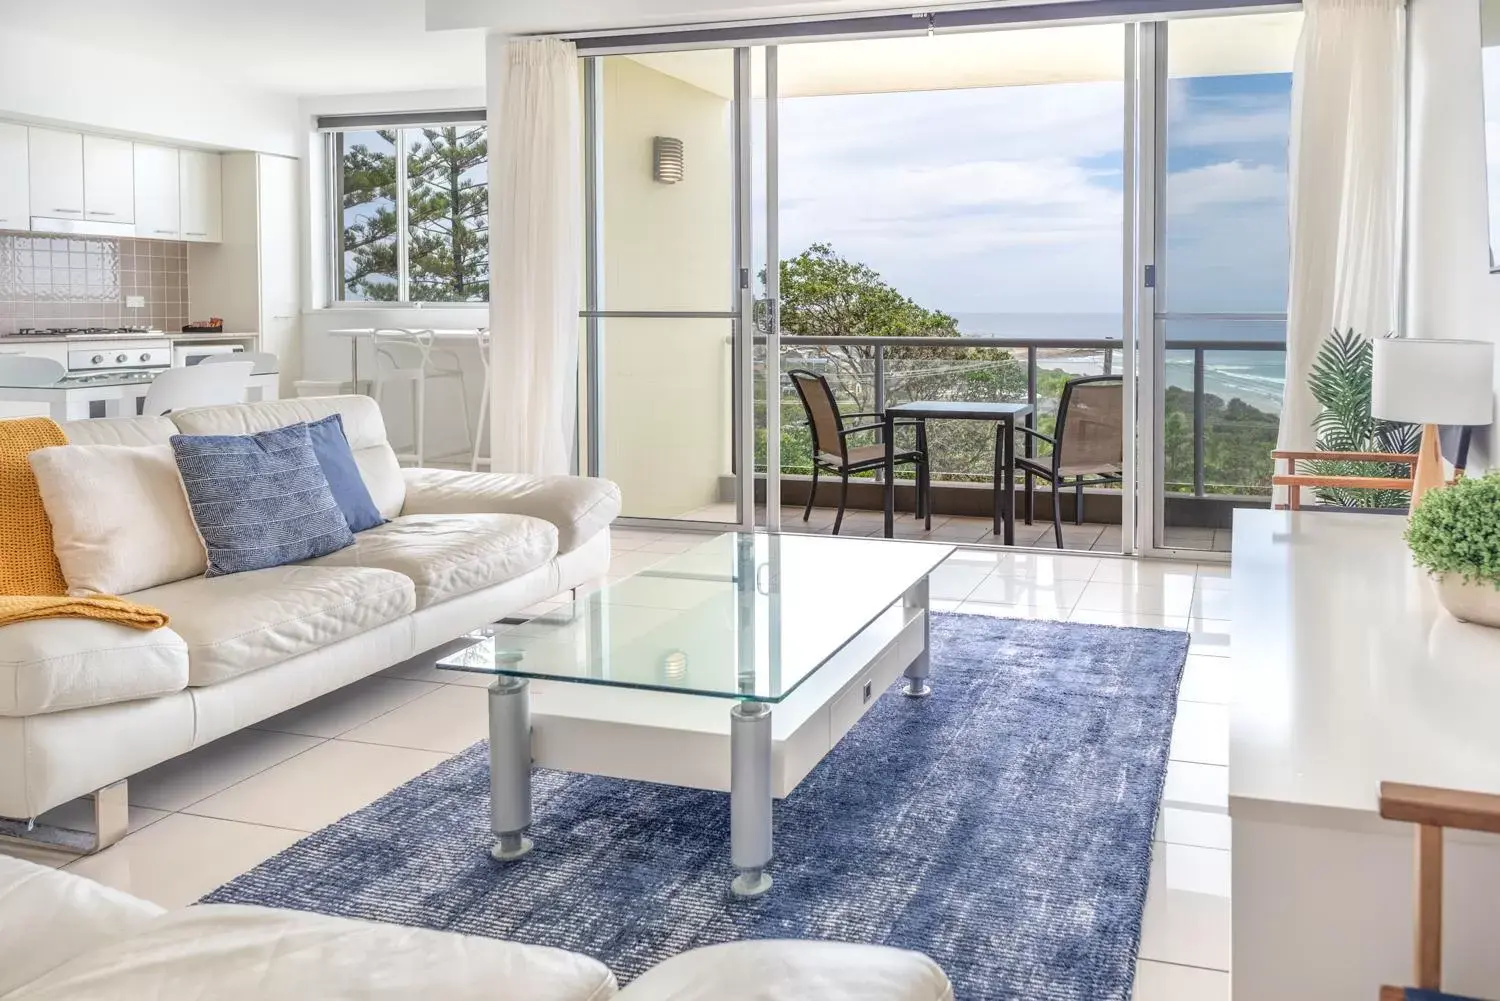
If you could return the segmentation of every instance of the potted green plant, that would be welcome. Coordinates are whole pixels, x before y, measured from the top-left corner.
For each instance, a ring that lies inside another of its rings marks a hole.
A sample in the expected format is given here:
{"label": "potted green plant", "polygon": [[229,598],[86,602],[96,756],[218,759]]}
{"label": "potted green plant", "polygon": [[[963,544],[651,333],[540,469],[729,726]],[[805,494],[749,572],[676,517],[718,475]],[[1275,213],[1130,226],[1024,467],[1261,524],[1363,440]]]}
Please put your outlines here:
{"label": "potted green plant", "polygon": [[1500,472],[1477,478],[1468,478],[1426,494],[1410,517],[1406,538],[1417,564],[1428,571],[1436,582],[1439,599],[1443,606],[1458,619],[1500,628]]}

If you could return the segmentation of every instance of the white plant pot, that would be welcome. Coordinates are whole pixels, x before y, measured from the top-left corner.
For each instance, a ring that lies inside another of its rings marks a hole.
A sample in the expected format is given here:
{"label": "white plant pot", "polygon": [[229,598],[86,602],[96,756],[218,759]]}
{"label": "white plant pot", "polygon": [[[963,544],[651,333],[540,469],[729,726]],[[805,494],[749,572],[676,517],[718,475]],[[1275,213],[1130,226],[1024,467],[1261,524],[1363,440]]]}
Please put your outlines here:
{"label": "white plant pot", "polygon": [[1486,582],[1468,583],[1460,576],[1452,574],[1442,574],[1434,577],[1439,600],[1443,607],[1460,621],[1500,628],[1500,591],[1494,584]]}

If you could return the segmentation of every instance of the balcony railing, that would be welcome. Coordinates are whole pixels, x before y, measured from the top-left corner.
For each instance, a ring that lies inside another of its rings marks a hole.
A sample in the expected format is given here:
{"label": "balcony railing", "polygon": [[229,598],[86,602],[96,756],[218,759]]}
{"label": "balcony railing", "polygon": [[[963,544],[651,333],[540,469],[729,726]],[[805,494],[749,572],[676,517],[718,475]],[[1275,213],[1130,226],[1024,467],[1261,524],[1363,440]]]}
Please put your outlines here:
{"label": "balcony railing", "polygon": [[[1121,370],[1123,345],[1117,339],[1057,340],[1004,337],[879,337],[782,335],[781,400],[784,428],[805,426],[805,417],[783,373],[789,368],[822,366],[846,409],[882,411],[888,405],[919,398],[1025,399],[1035,407],[1044,432],[1054,417],[1063,380],[1084,374],[1109,374]],[[1281,366],[1270,354],[1285,354],[1284,341],[1168,339],[1165,346],[1170,369],[1185,370],[1190,355],[1191,385],[1166,388],[1165,414],[1160,415],[1166,461],[1163,472],[1167,491],[1181,496],[1261,496],[1268,495],[1280,390],[1275,374]],[[949,481],[987,482],[989,447],[973,436],[993,433],[977,427],[934,442],[936,476]],[[1214,364],[1213,354],[1238,354],[1235,363]],[[1035,455],[1035,441],[1027,440],[1026,454]],[[1015,364],[1023,366],[1024,384],[1020,384]],[[783,471],[793,459],[783,451]],[[1236,395],[1242,385],[1251,400]],[[977,349],[1005,354],[976,354]]]}

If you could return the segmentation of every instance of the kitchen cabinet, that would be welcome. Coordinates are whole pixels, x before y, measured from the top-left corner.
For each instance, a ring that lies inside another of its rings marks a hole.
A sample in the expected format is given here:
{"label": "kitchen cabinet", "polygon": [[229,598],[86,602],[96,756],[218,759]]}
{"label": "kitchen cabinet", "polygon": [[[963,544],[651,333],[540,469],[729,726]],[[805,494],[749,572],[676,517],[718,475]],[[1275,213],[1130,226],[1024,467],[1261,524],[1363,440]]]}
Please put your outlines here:
{"label": "kitchen cabinet", "polygon": [[290,396],[301,369],[300,305],[301,301],[301,178],[298,160],[253,152],[221,154],[223,194],[222,241],[210,244],[199,241],[189,246],[188,292],[195,314],[222,316],[226,330],[259,333],[259,349],[276,354],[280,360],[281,396]]}
{"label": "kitchen cabinet", "polygon": [[144,238],[163,239],[179,239],[182,232],[182,218],[179,151],[173,148],[136,143],[133,150],[134,194],[136,209],[135,227],[137,235]]}
{"label": "kitchen cabinet", "polygon": [[184,149],[179,152],[180,174],[180,215],[183,240],[196,242],[220,242],[222,238],[222,181],[221,156],[215,153]]}
{"label": "kitchen cabinet", "polygon": [[28,158],[31,216],[82,220],[85,210],[83,137],[80,133],[38,128],[28,128],[29,154]]}
{"label": "kitchen cabinet", "polygon": [[0,230],[24,230],[30,228],[30,193],[27,130],[24,126],[0,123]]}
{"label": "kitchen cabinet", "polygon": [[131,223],[135,220],[134,174],[132,144],[128,141],[92,135],[84,135],[82,140],[84,197],[84,214],[86,219],[110,223]]}

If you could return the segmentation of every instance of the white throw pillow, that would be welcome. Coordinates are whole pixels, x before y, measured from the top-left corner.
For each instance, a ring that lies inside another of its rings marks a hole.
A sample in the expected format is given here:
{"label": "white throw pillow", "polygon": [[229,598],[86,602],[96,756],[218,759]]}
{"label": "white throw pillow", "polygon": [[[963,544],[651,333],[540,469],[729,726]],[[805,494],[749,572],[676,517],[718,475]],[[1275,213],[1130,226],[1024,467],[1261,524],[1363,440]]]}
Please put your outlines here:
{"label": "white throw pillow", "polygon": [[71,596],[120,595],[205,574],[207,554],[197,530],[170,446],[69,445],[33,451],[30,460],[51,525],[55,551]]}

